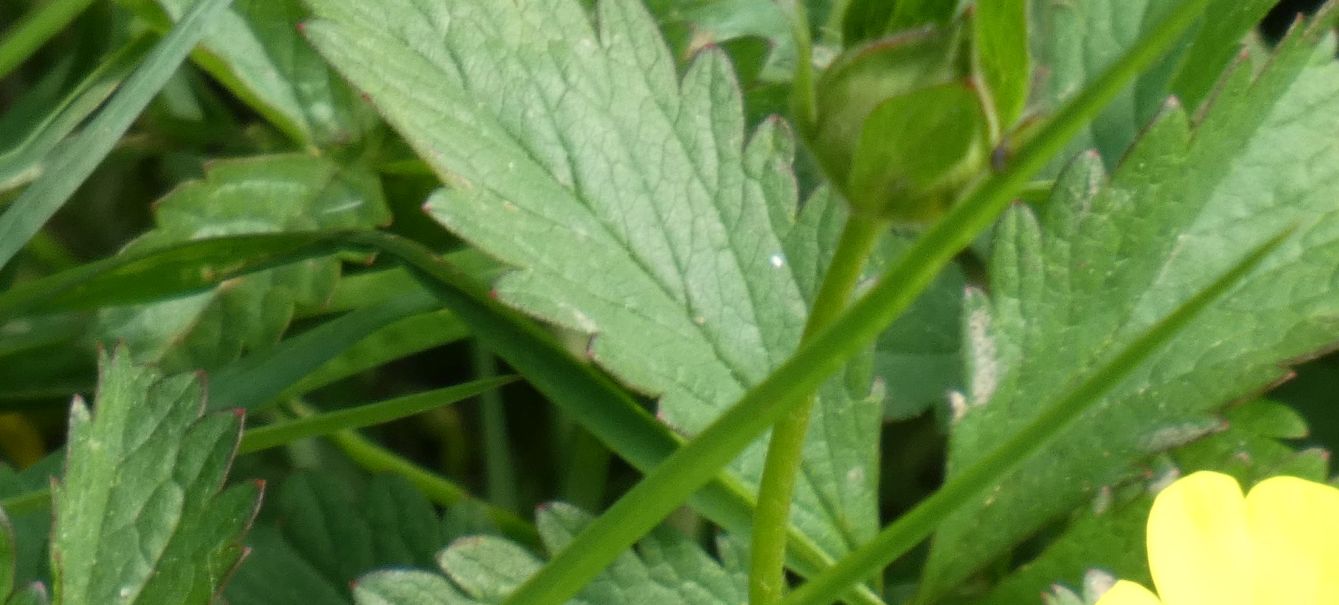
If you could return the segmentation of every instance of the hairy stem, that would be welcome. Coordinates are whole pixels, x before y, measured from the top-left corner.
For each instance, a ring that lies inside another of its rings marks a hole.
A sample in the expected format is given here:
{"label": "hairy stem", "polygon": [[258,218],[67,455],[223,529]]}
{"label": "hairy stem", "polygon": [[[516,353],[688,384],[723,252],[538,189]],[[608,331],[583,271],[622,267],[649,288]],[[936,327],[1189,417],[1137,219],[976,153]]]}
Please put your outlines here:
{"label": "hairy stem", "polygon": [[[803,447],[811,413],[816,396],[811,393],[804,402],[791,410],[775,425],[768,448],[753,527],[749,591],[751,605],[769,605],[779,600],[785,591],[784,567],[790,511],[795,482],[803,457]],[[880,219],[853,214],[846,221],[838,246],[813,304],[801,341],[806,342],[814,333],[828,326],[844,309],[859,279],[869,255],[875,246],[887,223]]]}

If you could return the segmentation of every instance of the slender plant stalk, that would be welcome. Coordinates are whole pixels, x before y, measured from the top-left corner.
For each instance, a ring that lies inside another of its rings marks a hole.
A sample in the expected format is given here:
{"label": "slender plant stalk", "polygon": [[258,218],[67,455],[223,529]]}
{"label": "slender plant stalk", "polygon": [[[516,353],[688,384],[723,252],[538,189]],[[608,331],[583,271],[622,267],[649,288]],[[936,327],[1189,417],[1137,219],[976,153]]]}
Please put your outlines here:
{"label": "slender plant stalk", "polygon": [[965,504],[977,500],[1023,461],[1038,453],[1052,437],[1064,431],[1102,400],[1102,396],[1117,385],[1205,309],[1236,285],[1295,231],[1290,227],[1253,250],[1232,268],[1139,336],[1088,377],[1069,390],[1011,438],[982,459],[951,479],[940,489],[879,533],[876,537],[794,592],[781,602],[785,605],[820,605],[830,602],[830,595],[862,580],[909,551],[932,533],[942,521]]}
{"label": "slender plant stalk", "polygon": [[[507,510],[517,510],[519,505],[516,476],[510,447],[503,402],[497,390],[491,389],[480,393],[479,398],[481,404],[485,458],[486,493],[489,501]],[[476,377],[486,380],[497,376],[497,362],[490,351],[476,344],[472,348],[472,359]]]}
{"label": "slender plant stalk", "polygon": [[1201,15],[1209,0],[1184,0],[1154,29],[1095,82],[1072,99],[1035,137],[1022,145],[1012,164],[985,181],[921,238],[842,317],[815,336],[694,439],[679,449],[576,536],[570,544],[508,598],[509,605],[557,605],[569,599],[623,552],[708,481],[792,407],[800,404],[831,375],[867,346],[918,297],[953,257],[991,224],[1020,188],[1039,170],[1130,81],[1162,55]]}
{"label": "slender plant stalk", "polygon": [[404,418],[455,403],[490,391],[516,380],[511,376],[500,376],[409,395],[375,403],[329,412],[317,413],[248,430],[243,434],[238,450],[239,454],[251,453],[291,443],[302,439],[327,435],[340,431],[368,427]]}
{"label": "slender plant stalk", "polygon": [[[749,590],[751,605],[770,605],[780,599],[785,590],[786,529],[788,525],[795,481],[802,461],[805,438],[816,395],[810,394],[803,402],[786,413],[773,429],[767,452],[759,493],[752,538]],[[801,339],[801,344],[836,319],[844,309],[859,280],[867,260],[887,225],[885,220],[852,213],[847,219],[836,250],[814,302]]]}
{"label": "slender plant stalk", "polygon": [[[474,498],[469,492],[455,483],[375,443],[353,430],[345,430],[328,435],[329,439],[356,463],[372,473],[383,472],[402,476],[426,495],[428,499],[444,507],[451,506]],[[505,535],[531,546],[540,545],[538,533],[534,526],[511,512],[479,500],[485,506],[488,517]],[[301,417],[314,415],[315,411],[295,399],[291,404],[292,409]]]}
{"label": "slender plant stalk", "polygon": [[789,16],[792,35],[796,49],[795,70],[793,76],[791,99],[791,108],[794,119],[798,121],[803,131],[808,132],[812,130],[817,118],[816,97],[812,49],[812,39],[805,0],[782,0],[781,4]]}
{"label": "slender plant stalk", "polygon": [[49,0],[40,4],[14,26],[0,34],[0,78],[5,77],[49,40],[62,30],[80,14],[92,4],[93,0]]}

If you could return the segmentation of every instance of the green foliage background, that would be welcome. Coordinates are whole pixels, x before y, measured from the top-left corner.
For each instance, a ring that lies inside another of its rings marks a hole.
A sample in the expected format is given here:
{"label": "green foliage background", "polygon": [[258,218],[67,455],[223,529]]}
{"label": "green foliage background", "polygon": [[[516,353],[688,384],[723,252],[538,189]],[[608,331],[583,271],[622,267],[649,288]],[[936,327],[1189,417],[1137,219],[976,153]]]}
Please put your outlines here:
{"label": "green foliage background", "polygon": [[[1247,484],[1278,473],[1331,481],[1327,453],[1339,445],[1335,343],[1339,343],[1339,76],[1330,8],[1290,27],[1278,25],[1300,6],[1255,0],[980,0],[976,2],[703,0],[15,0],[0,11],[0,603],[474,604],[491,603],[1037,603],[1045,590],[1056,603],[1084,602],[1082,582],[1104,574],[1147,581],[1141,527],[1153,494],[1172,477],[1203,468],[1231,473]],[[786,595],[760,592],[768,537],[785,546]],[[789,455],[797,465],[794,495],[769,487]]]}

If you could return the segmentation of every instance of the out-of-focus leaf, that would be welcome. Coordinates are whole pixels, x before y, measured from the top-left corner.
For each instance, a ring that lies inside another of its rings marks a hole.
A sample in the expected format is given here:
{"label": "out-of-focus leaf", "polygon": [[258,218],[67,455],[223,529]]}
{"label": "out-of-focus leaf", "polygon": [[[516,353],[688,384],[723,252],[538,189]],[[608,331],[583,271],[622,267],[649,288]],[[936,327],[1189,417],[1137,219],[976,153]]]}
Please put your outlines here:
{"label": "out-of-focus leaf", "polygon": [[[196,239],[226,235],[369,227],[385,223],[389,218],[377,179],[369,173],[340,165],[328,159],[293,154],[224,161],[211,166],[205,180],[185,184],[159,202],[156,217],[158,227],[132,244],[131,251],[150,249]],[[124,341],[139,360],[153,360],[170,369],[216,368],[235,359],[244,351],[258,351],[274,344],[289,324],[296,306],[318,307],[330,296],[340,271],[338,258],[328,256],[241,277],[199,294],[148,305],[103,309],[100,316],[102,338]]]}
{"label": "out-of-focus leaf", "polygon": [[[299,24],[307,15],[299,0],[234,0],[232,9],[220,16],[218,22],[193,55],[193,60],[299,144],[320,146],[346,144],[358,139],[375,124],[375,115],[300,37]],[[156,0],[175,20],[190,6],[192,0]]]}
{"label": "out-of-focus leaf", "polygon": [[319,605],[351,602],[350,586],[359,576],[382,566],[432,566],[435,554],[447,542],[444,527],[433,508],[420,492],[401,478],[379,475],[356,492],[332,476],[304,472],[287,478],[279,488],[270,522],[262,522],[248,543],[253,553],[243,564],[225,594],[232,603],[262,603],[277,605]]}
{"label": "out-of-focus leaf", "polygon": [[72,404],[66,474],[53,491],[54,519],[52,551],[56,599],[64,603],[209,603],[242,555],[241,540],[259,505],[259,488],[252,483],[221,489],[241,433],[241,416],[228,413],[203,415],[205,393],[196,375],[162,378],[157,372],[131,364],[129,356],[121,350],[104,359],[93,416],[81,399]]}
{"label": "out-of-focus leaf", "polygon": [[[1034,103],[1044,112],[1056,107],[1082,90],[1150,30],[1163,20],[1176,3],[1157,0],[1093,0],[1082,2],[1063,0],[1031,0],[1032,52],[1040,75]],[[1109,166],[1114,166],[1144,126],[1155,116],[1165,99],[1183,46],[1159,64],[1139,77],[1093,121],[1085,131],[1071,140],[1068,151],[1058,156],[1057,169],[1077,153],[1095,147]]]}

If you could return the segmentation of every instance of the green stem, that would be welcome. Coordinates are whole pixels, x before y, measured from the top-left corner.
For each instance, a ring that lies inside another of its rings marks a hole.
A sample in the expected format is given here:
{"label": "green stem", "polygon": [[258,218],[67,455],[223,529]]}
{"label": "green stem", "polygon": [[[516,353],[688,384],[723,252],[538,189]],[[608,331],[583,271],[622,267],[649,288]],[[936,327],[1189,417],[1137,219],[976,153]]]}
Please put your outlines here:
{"label": "green stem", "polygon": [[[811,392],[801,404],[789,411],[774,427],[769,444],[760,488],[752,538],[750,578],[750,604],[755,605],[769,605],[779,600],[785,591],[785,560],[789,519],[795,481],[803,458],[803,447],[815,396]],[[801,341],[805,342],[816,332],[828,326],[844,309],[859,280],[868,257],[876,245],[887,223],[879,219],[853,214],[848,217],[836,250],[813,304]]]}
{"label": "green stem", "polygon": [[708,481],[792,407],[866,347],[913,302],[950,260],[995,220],[1029,178],[1044,167],[1082,127],[1144,69],[1161,56],[1200,15],[1209,0],[1186,0],[1092,85],[1072,99],[1036,136],[1022,146],[1011,167],[987,179],[919,240],[841,318],[816,335],[695,438],[676,451],[581,532],[560,553],[509,597],[508,605],[558,605],[574,595],[611,562]]}
{"label": "green stem", "polygon": [[0,35],[0,78],[4,77],[30,57],[33,53],[63,29],[88,7],[94,0],[47,0],[27,15],[16,25]]}
{"label": "green stem", "polygon": [[794,592],[781,603],[785,605],[820,605],[830,602],[830,595],[862,580],[909,551],[932,533],[943,520],[966,503],[975,501],[994,487],[1023,461],[1038,453],[1056,435],[1064,431],[1102,400],[1103,396],[1146,360],[1150,354],[1165,345],[1202,311],[1235,286],[1295,231],[1290,227],[1253,250],[1232,268],[1124,347],[1107,362],[1049,406],[1032,421],[985,457],[952,478],[940,489],[879,533],[876,537]]}
{"label": "green stem", "polygon": [[792,35],[796,49],[795,68],[792,84],[791,100],[793,117],[801,125],[803,133],[812,131],[817,118],[812,50],[812,40],[805,0],[787,0],[782,3],[785,7],[791,22]]}
{"label": "green stem", "polygon": [[[489,501],[507,510],[517,510],[519,502],[516,488],[517,484],[506,425],[506,418],[502,400],[497,390],[491,389],[480,394],[486,469],[486,490]],[[481,379],[488,379],[497,375],[497,363],[491,352],[475,343],[472,350],[475,375]]]}
{"label": "green stem", "polygon": [[[469,492],[455,483],[428,470],[377,444],[353,430],[344,430],[332,434],[327,437],[352,460],[367,471],[375,473],[382,472],[398,475],[404,478],[420,490],[430,500],[444,507],[448,507],[473,497]],[[537,530],[529,523],[513,513],[482,501],[490,520],[507,536],[529,545],[536,546],[540,544]],[[300,402],[294,401],[291,406],[299,416],[313,415],[315,411]]]}
{"label": "green stem", "polygon": [[411,416],[448,405],[488,392],[514,381],[515,377],[503,376],[437,389],[379,402],[331,412],[317,413],[245,431],[239,445],[238,454],[244,454],[288,444],[302,439],[327,435],[337,432],[377,425]]}

